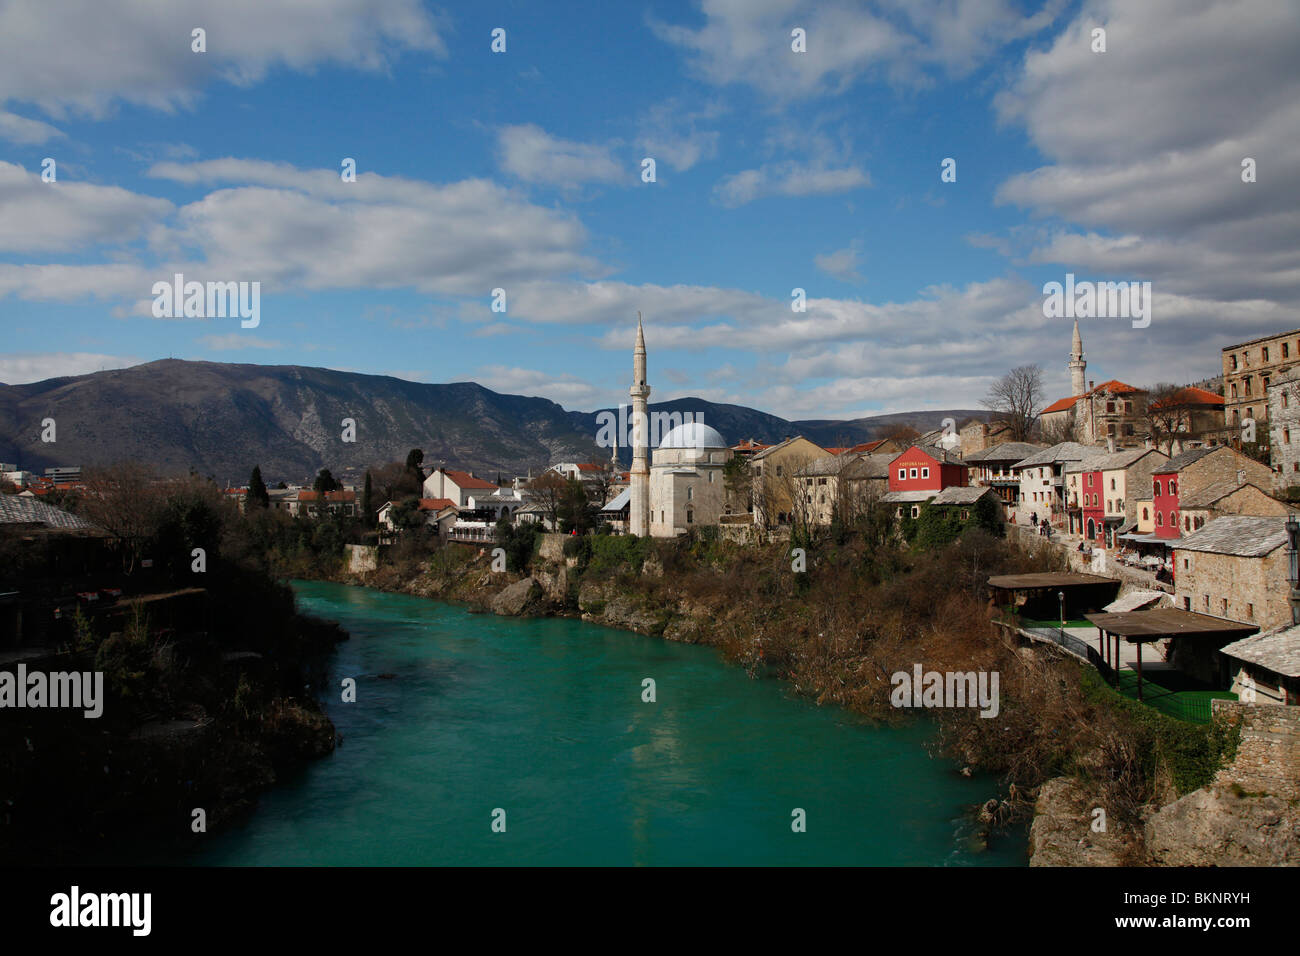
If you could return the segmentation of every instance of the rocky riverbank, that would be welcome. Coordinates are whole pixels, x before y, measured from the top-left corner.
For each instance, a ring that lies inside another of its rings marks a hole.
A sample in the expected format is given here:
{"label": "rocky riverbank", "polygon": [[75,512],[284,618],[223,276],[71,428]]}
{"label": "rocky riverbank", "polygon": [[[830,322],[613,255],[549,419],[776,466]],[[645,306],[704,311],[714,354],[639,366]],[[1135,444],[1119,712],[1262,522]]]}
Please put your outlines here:
{"label": "rocky riverbank", "polygon": [[11,710],[0,727],[0,859],[13,863],[112,862],[149,856],[149,848],[184,848],[252,808],[258,794],[307,761],[330,753],[336,744],[333,725],[320,709],[311,689],[321,684],[327,652],[348,636],[333,624],[295,616],[268,642],[244,634],[239,650],[230,650],[231,640],[200,632],[161,639],[151,633],[115,633],[91,646],[53,653],[28,665],[46,672],[104,671],[107,699],[100,718],[87,720],[79,710]]}

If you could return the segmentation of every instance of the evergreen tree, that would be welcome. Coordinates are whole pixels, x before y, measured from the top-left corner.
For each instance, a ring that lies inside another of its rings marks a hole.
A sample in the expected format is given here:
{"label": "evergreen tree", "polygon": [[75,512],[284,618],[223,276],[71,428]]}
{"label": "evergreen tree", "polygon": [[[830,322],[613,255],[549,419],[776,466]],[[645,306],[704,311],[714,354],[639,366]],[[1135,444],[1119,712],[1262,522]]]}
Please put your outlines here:
{"label": "evergreen tree", "polygon": [[260,471],[260,465],[255,465],[250,476],[247,500],[247,505],[263,508],[268,508],[270,502],[269,495]]}
{"label": "evergreen tree", "polygon": [[328,468],[324,468],[318,473],[313,486],[313,490],[322,494],[334,491],[338,489],[338,484]]}
{"label": "evergreen tree", "polygon": [[424,477],[422,469],[424,454],[421,449],[416,448],[409,451],[405,463],[405,469],[413,475],[418,483],[422,483]]}

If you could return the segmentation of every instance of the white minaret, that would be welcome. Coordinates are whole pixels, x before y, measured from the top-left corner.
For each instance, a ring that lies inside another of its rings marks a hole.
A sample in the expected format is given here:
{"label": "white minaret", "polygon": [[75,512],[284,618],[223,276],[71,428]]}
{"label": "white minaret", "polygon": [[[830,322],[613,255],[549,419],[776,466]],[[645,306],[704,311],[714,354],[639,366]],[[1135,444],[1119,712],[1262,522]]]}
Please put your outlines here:
{"label": "white minaret", "polygon": [[1072,392],[1073,397],[1083,396],[1085,389],[1085,373],[1086,367],[1077,318],[1074,323],[1072,346],[1070,358],[1068,365],[1071,374]]}
{"label": "white minaret", "polygon": [[632,400],[633,446],[633,457],[630,474],[630,533],[640,536],[647,536],[649,532],[649,493],[648,398],[651,389],[646,382],[646,350],[640,314],[638,310],[638,324],[634,355],[634,380],[629,392]]}

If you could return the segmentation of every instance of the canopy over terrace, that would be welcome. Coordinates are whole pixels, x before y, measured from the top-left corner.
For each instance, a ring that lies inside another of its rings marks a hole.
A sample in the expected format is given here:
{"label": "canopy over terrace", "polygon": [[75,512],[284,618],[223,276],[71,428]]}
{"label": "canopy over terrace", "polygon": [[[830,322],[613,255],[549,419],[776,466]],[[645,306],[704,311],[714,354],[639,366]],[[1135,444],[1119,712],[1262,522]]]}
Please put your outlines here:
{"label": "canopy over terrace", "polygon": [[[1104,613],[1088,613],[1083,616],[1098,628],[1105,658],[1114,668],[1118,682],[1120,655],[1118,641],[1120,637],[1137,646],[1136,668],[1138,679],[1138,699],[1142,700],[1142,645],[1166,639],[1195,643],[1203,647],[1218,642],[1212,649],[1216,650],[1225,644],[1257,632],[1259,627],[1174,608],[1155,608],[1144,610]],[[1115,640],[1113,657],[1111,647],[1112,635]]]}
{"label": "canopy over terrace", "polygon": [[[1055,618],[1059,612],[1071,617],[1081,611],[1089,611],[1103,607],[1116,597],[1120,584],[1118,579],[1085,573],[1040,572],[1033,573],[992,576],[987,580],[996,606],[1003,606],[1009,604],[1023,606],[1029,615],[1033,617],[1034,605],[1039,605],[1038,612],[1046,617]],[[1063,600],[1063,608],[1057,602]]]}

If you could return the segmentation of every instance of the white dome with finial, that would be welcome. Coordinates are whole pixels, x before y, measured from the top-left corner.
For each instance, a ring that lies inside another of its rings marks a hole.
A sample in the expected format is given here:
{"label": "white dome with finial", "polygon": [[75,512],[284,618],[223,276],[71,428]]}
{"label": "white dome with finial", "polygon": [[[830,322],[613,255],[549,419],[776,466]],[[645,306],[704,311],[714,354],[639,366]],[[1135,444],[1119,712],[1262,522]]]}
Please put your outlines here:
{"label": "white dome with finial", "polygon": [[717,430],[700,422],[687,422],[673,428],[664,436],[659,445],[659,449],[688,448],[700,449],[705,448],[729,448],[725,440]]}

